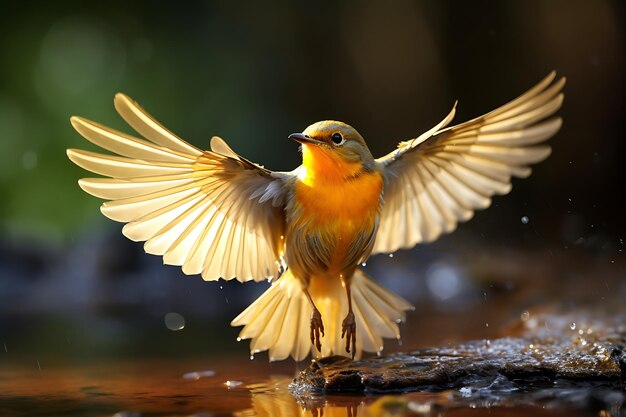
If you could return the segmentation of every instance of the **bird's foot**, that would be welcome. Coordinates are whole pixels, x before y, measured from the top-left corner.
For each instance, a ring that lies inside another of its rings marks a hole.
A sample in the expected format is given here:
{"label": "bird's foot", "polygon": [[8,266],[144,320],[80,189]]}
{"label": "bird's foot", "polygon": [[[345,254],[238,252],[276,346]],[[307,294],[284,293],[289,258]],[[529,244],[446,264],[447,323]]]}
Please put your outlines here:
{"label": "bird's foot", "polygon": [[322,320],[321,313],[315,308],[311,316],[311,331],[310,335],[312,344],[316,347],[319,352],[321,351],[320,331],[323,338],[324,334],[324,328]]}
{"label": "bird's foot", "polygon": [[346,352],[351,353],[353,360],[355,355],[356,349],[356,324],[354,315],[352,311],[350,311],[345,318],[342,323],[342,338],[346,337]]}

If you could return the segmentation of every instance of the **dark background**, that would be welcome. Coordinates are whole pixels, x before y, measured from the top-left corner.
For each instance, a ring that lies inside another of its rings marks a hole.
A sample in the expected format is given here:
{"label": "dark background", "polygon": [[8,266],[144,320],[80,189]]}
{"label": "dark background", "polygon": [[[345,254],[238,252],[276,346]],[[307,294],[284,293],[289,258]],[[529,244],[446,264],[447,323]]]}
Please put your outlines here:
{"label": "dark background", "polygon": [[[457,122],[478,116],[521,94],[553,69],[568,78],[562,115],[565,125],[552,140],[553,156],[537,166],[529,180],[515,180],[511,195],[495,198],[492,207],[433,244],[398,253],[394,258],[372,259],[366,269],[387,286],[400,292],[419,305],[405,329],[409,347],[456,338],[493,335],[489,322],[504,323],[526,310],[556,303],[575,311],[579,303],[566,291],[571,285],[602,309],[606,296],[625,297],[623,242],[626,226],[624,211],[624,2],[596,1],[426,2],[205,2],[24,2],[4,5],[0,14],[0,335],[0,361],[22,358],[33,363],[43,357],[96,358],[106,355],[134,356],[229,352],[244,355],[248,345],[233,342],[238,331],[227,324],[267,284],[205,283],[198,276],[184,277],[177,267],[162,266],[160,258],[144,255],[141,245],[127,241],[120,233],[121,226],[99,214],[99,201],[79,190],[76,180],[87,174],[66,159],[65,148],[95,149],[70,128],[69,117],[74,113],[129,132],[114,110],[112,100],[116,91],[129,94],[171,130],[195,145],[206,149],[211,135],[223,136],[241,154],[274,170],[291,170],[299,164],[297,145],[286,137],[321,119],[340,119],[358,128],[377,157],[391,150],[398,141],[414,137],[439,122],[459,98]],[[467,333],[443,334],[429,318],[464,316]],[[186,317],[186,329],[174,333],[164,325],[164,315],[174,311]],[[519,300],[515,307],[498,304],[499,291],[513,292]],[[519,290],[522,282],[548,282],[552,291]]]}

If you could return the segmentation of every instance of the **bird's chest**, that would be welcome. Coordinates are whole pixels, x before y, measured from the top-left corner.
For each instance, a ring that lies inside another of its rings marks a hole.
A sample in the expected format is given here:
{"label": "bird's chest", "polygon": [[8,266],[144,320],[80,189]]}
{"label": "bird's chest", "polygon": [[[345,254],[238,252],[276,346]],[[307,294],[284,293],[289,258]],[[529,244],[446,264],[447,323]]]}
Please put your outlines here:
{"label": "bird's chest", "polygon": [[375,173],[361,176],[355,179],[345,180],[335,184],[316,184],[310,187],[301,182],[297,183],[295,189],[295,199],[299,207],[299,222],[313,228],[332,225],[340,231],[349,232],[353,228],[359,228],[363,222],[367,222],[378,213],[382,188],[382,179],[379,174]]}
{"label": "bird's chest", "polygon": [[308,183],[301,181],[296,183],[293,203],[288,211],[287,254],[289,264],[308,273],[341,271],[357,264],[365,253],[369,253],[376,229],[383,183],[379,173],[366,173],[354,178],[333,183]]}

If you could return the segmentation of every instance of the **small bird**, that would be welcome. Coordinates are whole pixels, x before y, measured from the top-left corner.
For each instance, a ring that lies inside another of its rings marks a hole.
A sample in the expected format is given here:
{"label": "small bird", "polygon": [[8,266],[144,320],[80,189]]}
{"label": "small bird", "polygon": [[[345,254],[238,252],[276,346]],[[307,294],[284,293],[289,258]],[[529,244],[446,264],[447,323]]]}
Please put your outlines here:
{"label": "small bird", "polygon": [[564,80],[552,72],[534,87],[516,99],[482,116],[449,128],[457,104],[439,124],[417,137],[400,143],[395,151],[375,160],[362,136],[351,126],[338,121],[320,121],[289,137],[301,144],[302,164],[291,172],[273,172],[235,153],[220,137],[212,137],[209,151],[200,150],[167,130],[127,96],[117,93],[113,104],[120,115],[142,138],[134,137],[80,117],[71,117],[71,124],[84,138],[117,155],[109,155],[68,148],[67,157],[82,168],[105,177],[80,179],[78,184],[85,192],[108,201],[101,205],[102,214],[116,221],[126,223],[121,232],[133,241],[143,241],[146,253],[161,255],[165,264],[182,266],[184,274],[201,274],[204,280],[271,280],[271,286],[230,324],[243,327],[238,339],[250,339],[251,354],[268,350],[270,361],[292,358],[298,362],[311,354],[315,357],[349,352],[354,360],[364,351],[381,352],[384,338],[400,338],[399,324],[413,305],[371,280],[359,266],[373,254],[389,253],[434,240],[472,217],[474,210],[488,207],[494,194],[507,194],[511,189],[511,177],[529,177],[530,165],[546,159],[552,150],[542,143],[557,132],[563,121],[552,115],[562,106]]}

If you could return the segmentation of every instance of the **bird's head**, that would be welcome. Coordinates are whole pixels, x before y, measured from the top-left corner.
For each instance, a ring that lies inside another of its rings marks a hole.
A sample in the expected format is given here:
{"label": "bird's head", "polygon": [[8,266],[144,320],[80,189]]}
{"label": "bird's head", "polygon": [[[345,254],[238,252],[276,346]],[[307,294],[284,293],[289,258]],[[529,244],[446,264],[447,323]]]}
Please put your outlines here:
{"label": "bird's head", "polygon": [[342,177],[347,178],[355,175],[362,171],[371,171],[374,167],[374,159],[362,136],[351,126],[339,121],[323,121],[312,124],[301,133],[292,134],[288,137],[302,144],[303,162],[304,167],[309,171],[309,175],[332,178]]}

